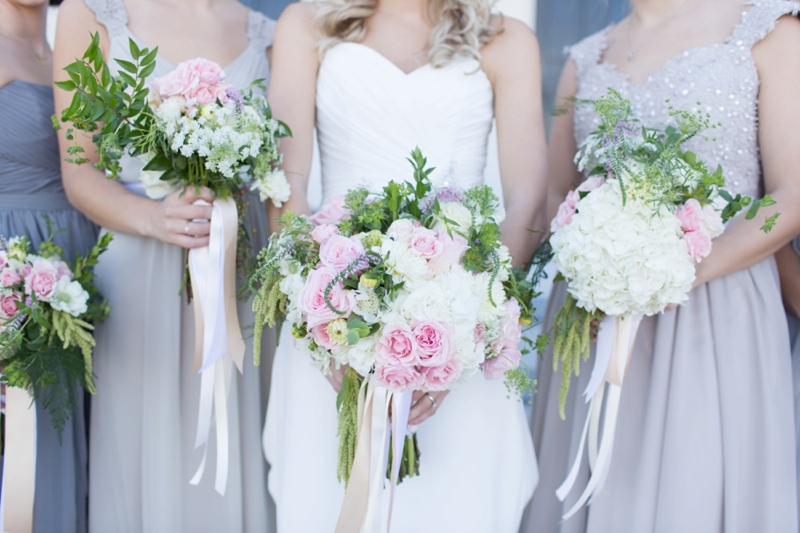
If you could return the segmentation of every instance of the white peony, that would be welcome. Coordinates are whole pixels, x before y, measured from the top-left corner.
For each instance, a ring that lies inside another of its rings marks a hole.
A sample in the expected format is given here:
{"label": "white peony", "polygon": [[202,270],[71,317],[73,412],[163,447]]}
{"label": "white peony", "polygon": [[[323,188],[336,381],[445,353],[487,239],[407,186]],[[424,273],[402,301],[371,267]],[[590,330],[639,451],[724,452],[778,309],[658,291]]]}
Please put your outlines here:
{"label": "white peony", "polygon": [[289,200],[291,193],[291,187],[282,169],[278,169],[270,172],[254,181],[251,186],[251,190],[259,192],[260,200],[264,203],[267,199],[271,199],[276,208],[280,208],[283,204]]}
{"label": "white peony", "polygon": [[187,103],[187,101],[181,96],[175,95],[162,102],[155,110],[155,115],[166,122],[174,122],[180,119]]}
{"label": "white peony", "polygon": [[629,198],[624,207],[618,182],[612,179],[604,185],[593,191],[581,201],[580,209],[569,224],[556,232],[551,239],[556,267],[569,281],[569,291],[581,307],[591,311],[598,309],[610,315],[643,316],[661,312],[668,304],[685,302],[694,280],[695,271],[685,242],[681,240],[681,222],[664,208],[662,213],[655,213],[650,205]]}
{"label": "white peony", "polygon": [[387,267],[387,271],[395,278],[395,281],[404,281],[408,290],[412,289],[430,277],[430,271],[426,259],[419,257],[412,252],[405,241],[390,239],[383,239],[380,250],[380,255],[385,258],[385,263]]}
{"label": "white peony", "polygon": [[87,304],[89,297],[88,292],[76,281],[72,281],[71,282],[67,276],[60,278],[56,285],[55,291],[49,303],[54,309],[65,312],[75,317],[77,317],[87,312]]}
{"label": "white peony", "polygon": [[440,204],[440,218],[435,225],[434,229],[441,231],[447,228],[444,218],[448,219],[451,223],[451,228],[453,224],[458,229],[466,233],[471,228],[473,220],[472,212],[468,208],[462,204],[457,202],[444,202]]}
{"label": "white peony", "polygon": [[[149,198],[157,200],[161,199],[178,190],[178,187],[166,181],[160,179],[164,171],[158,171],[142,170],[139,177],[139,180],[144,188],[145,193]],[[142,162],[143,166],[147,165],[154,155],[146,154],[138,157]]]}

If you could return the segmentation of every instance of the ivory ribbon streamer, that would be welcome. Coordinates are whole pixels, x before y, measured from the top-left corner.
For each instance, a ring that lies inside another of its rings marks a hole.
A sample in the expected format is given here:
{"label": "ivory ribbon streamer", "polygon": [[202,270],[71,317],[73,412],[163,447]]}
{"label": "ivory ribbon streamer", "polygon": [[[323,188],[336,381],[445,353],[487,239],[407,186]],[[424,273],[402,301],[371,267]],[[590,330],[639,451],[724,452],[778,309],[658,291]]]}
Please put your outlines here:
{"label": "ivory ribbon streamer", "polygon": [[[388,532],[390,528],[394,489],[399,472],[413,392],[393,393],[383,388],[369,384],[369,379],[365,379],[359,393],[358,418],[358,438],[354,461],[335,533],[369,533]],[[393,445],[392,455],[391,484],[386,521],[383,529],[382,503],[383,489],[387,468],[390,439]],[[391,421],[389,415],[391,405]]]}
{"label": "ivory ribbon streamer", "polygon": [[2,514],[0,514],[0,531],[11,533],[32,533],[35,486],[36,456],[36,411],[30,396],[26,390],[15,387],[7,387],[6,392],[5,450],[2,485]]}
{"label": "ivory ribbon streamer", "polygon": [[[590,402],[576,457],[566,479],[556,491],[559,500],[564,501],[576,482],[583,456],[583,451],[588,438],[588,452],[591,475],[586,487],[573,507],[563,515],[564,521],[574,515],[588,500],[590,504],[594,497],[602,488],[607,477],[612,453],[622,385],[640,321],[629,317],[616,317],[606,316],[601,323],[596,347],[595,364],[587,387],[583,394],[587,402]],[[609,389],[603,425],[602,442],[598,443],[599,425],[603,407],[606,382]]]}
{"label": "ivory ribbon streamer", "polygon": [[189,268],[194,300],[195,332],[195,349],[193,371],[199,371],[201,378],[198,424],[195,448],[205,446],[203,457],[197,471],[189,483],[198,485],[204,475],[213,409],[216,428],[216,444],[217,452],[215,490],[223,496],[226,490],[229,458],[228,409],[227,403],[233,364],[241,373],[245,348],[239,324],[236,303],[235,271],[236,242],[238,230],[238,218],[235,204],[232,199],[214,201],[210,225],[209,246],[189,251]]}

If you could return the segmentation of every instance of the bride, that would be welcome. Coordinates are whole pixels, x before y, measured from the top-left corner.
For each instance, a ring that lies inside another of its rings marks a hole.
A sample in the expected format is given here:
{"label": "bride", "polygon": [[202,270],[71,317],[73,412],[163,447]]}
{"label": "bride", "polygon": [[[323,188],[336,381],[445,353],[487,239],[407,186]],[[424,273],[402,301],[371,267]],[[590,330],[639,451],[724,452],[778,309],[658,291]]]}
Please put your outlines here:
{"label": "bride", "polygon": [[[328,199],[364,182],[375,189],[392,180],[407,181],[412,170],[405,157],[417,145],[437,169],[431,176],[435,185],[466,188],[483,182],[489,131],[495,118],[507,218],[500,228],[518,266],[532,255],[538,237],[528,231],[544,228],[546,187],[545,144],[541,107],[538,45],[532,32],[519,21],[490,15],[490,0],[335,0],[329,3],[292,3],[277,24],[273,53],[273,76],[268,96],[276,117],[291,125],[295,136],[282,142],[283,166],[294,190],[285,210],[309,214],[306,193],[316,125],[320,148],[324,198]],[[537,483],[534,453],[521,402],[509,398],[504,383],[477,376],[451,392],[415,393],[409,423],[419,425],[418,438],[423,457],[420,476],[404,481],[395,493],[392,532],[517,532],[521,514]],[[331,532],[335,526],[345,487],[336,480],[336,392],[341,384],[342,370],[333,370],[327,381],[293,346],[289,328],[284,328],[274,365],[264,440],[265,453],[271,466],[269,489],[277,505],[278,532]]]}

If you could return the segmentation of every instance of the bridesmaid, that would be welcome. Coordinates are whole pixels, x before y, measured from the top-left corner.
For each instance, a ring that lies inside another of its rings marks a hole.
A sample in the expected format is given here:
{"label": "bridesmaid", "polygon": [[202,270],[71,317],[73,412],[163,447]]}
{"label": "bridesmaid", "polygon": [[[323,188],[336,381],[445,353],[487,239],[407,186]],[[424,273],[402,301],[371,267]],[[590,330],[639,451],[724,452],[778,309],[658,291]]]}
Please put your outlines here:
{"label": "bridesmaid", "polygon": [[[589,477],[585,459],[574,490],[563,504],[554,496],[575,457],[587,408],[581,397],[594,361],[585,362],[566,402],[567,422],[560,420],[557,407],[561,373],[553,374],[550,351],[539,369],[539,389],[530,423],[540,461],[541,482],[528,510],[522,532],[797,532],[798,526],[792,379],[788,333],[773,254],[800,232],[800,181],[800,128],[800,21],[787,15],[799,11],[800,3],[778,0],[633,0],[630,17],[572,47],[560,83],[559,96],[595,100],[611,86],[620,91],[648,126],[666,125],[669,107],[700,109],[722,125],[713,132],[714,140],[694,139],[692,149],[713,167],[722,164],[729,189],[749,195],[771,194],[778,204],[765,213],[781,212],[780,220],[771,234],[760,232],[763,219],[733,221],[698,268],[693,291],[685,305],[642,321],[623,389],[612,462],[604,489],[575,516],[561,523],[561,516],[574,505]],[[595,128],[598,120],[592,109],[583,107],[555,119],[550,150],[552,213],[568,191],[583,179],[571,162],[577,146]],[[550,316],[563,300],[566,287],[559,283],[550,302]]]}
{"label": "bridesmaid", "polygon": [[[44,215],[52,221],[56,230],[64,230],[53,238],[69,261],[74,260],[76,253],[85,254],[96,241],[98,230],[91,222],[71,207],[65,195],[61,180],[57,136],[50,119],[54,111],[51,72],[52,54],[45,38],[47,0],[0,0],[0,235],[7,237],[25,235],[37,246],[50,235]],[[61,442],[48,414],[37,402],[37,451],[33,532],[85,533],[87,526],[87,455],[86,428],[83,395],[76,397],[78,406],[64,429]]]}
{"label": "bridesmaid", "polygon": [[[194,345],[193,313],[181,291],[185,250],[208,244],[209,223],[211,208],[191,205],[198,198],[213,202],[209,190],[177,192],[158,202],[146,198],[138,181],[142,163],[127,158],[123,163],[122,183],[111,181],[90,165],[62,164],[65,184],[71,203],[104,228],[115,233],[114,241],[97,270],[97,285],[109,299],[114,312],[98,330],[95,363],[97,394],[91,418],[90,499],[89,528],[98,533],[205,531],[270,531],[265,462],[260,452],[260,425],[265,415],[267,375],[272,359],[271,342],[265,342],[260,369],[252,367],[252,343],[249,339],[243,376],[235,372],[229,396],[230,445],[227,489],[224,497],[214,492],[215,442],[211,437],[205,476],[198,487],[188,484],[204,455],[194,445],[199,403],[200,376],[191,370]],[[85,51],[90,33],[99,32],[103,54],[112,67],[116,58],[129,58],[129,38],[141,46],[160,47],[154,78],[167,74],[181,61],[203,56],[224,66],[229,84],[245,89],[253,80],[269,78],[268,53],[275,23],[234,0],[185,1],[147,0],[67,0],[60,9],[54,65],[55,79],[64,79],[62,68]],[[245,221],[254,251],[266,246],[269,231],[265,209],[256,195],[250,195]],[[250,302],[240,302],[238,311],[242,326],[254,323]],[[56,89],[56,108],[61,111],[69,102],[71,95]],[[95,153],[89,138],[80,139],[88,154]],[[61,137],[62,156],[70,143]]]}

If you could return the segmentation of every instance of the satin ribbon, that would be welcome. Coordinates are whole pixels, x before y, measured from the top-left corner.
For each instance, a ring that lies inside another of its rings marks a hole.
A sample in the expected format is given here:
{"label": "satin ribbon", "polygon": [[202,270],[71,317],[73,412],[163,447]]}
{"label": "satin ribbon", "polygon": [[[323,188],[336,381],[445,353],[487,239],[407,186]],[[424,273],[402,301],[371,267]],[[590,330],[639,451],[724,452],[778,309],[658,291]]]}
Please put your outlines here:
{"label": "satin ribbon", "polygon": [[[390,528],[394,492],[401,464],[413,391],[393,393],[381,387],[377,387],[369,383],[369,379],[364,379],[359,393],[358,406],[358,438],[354,461],[344,499],[334,533],[369,533],[388,532]],[[384,523],[382,498],[388,463],[389,445],[392,441],[392,459],[388,508]],[[391,405],[391,420],[389,415]]]}
{"label": "satin ribbon", "polygon": [[[582,432],[576,457],[566,479],[556,491],[557,498],[563,502],[574,486],[578,476],[588,436],[588,452],[591,475],[586,487],[572,508],[563,515],[564,520],[570,518],[587,502],[591,504],[592,499],[601,491],[607,478],[613,447],[623,380],[628,366],[640,320],[627,317],[606,316],[601,322],[596,345],[595,364],[586,389],[583,394],[586,401],[590,403],[589,408]],[[600,419],[602,415],[606,384],[608,382],[608,397],[606,401],[602,438],[598,445]]]}
{"label": "satin ribbon", "polygon": [[[195,348],[193,371],[200,372],[201,380],[198,420],[195,448],[205,447],[200,465],[190,481],[192,485],[198,485],[204,475],[213,410],[216,429],[216,442],[217,452],[215,489],[221,496],[225,494],[228,474],[229,452],[228,409],[227,405],[233,364],[241,373],[245,348],[239,324],[236,303],[235,270],[236,243],[238,231],[238,216],[233,199],[215,200],[213,204],[208,247],[189,250],[189,270],[194,299],[195,333]],[[208,204],[200,199],[196,204]]]}
{"label": "satin ribbon", "polygon": [[33,511],[35,488],[36,456],[36,411],[30,396],[26,390],[15,387],[7,387],[6,392],[5,429],[5,449],[2,484],[2,500],[0,504],[0,532],[17,533],[31,533],[33,522]]}

